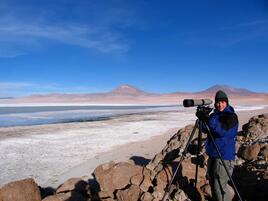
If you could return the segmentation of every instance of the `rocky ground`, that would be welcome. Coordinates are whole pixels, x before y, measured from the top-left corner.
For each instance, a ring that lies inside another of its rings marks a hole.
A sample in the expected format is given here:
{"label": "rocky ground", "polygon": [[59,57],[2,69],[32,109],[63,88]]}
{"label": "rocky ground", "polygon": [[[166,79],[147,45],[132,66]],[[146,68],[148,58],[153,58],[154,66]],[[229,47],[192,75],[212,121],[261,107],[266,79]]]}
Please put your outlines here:
{"label": "rocky ground", "polygon": [[[33,179],[26,179],[9,183],[0,189],[0,201],[100,201],[151,201],[162,200],[165,190],[168,186],[170,191],[166,195],[166,200],[174,201],[211,200],[211,193],[210,188],[206,179],[206,164],[207,156],[204,150],[205,134],[202,135],[202,149],[198,166],[198,181],[195,189],[193,186],[196,170],[196,152],[198,131],[197,129],[186,154],[182,155],[194,125],[188,125],[176,133],[167,143],[160,153],[156,154],[154,158],[148,163],[147,160],[137,157],[132,160],[118,163],[112,162],[100,165],[93,172],[94,178],[86,182],[80,178],[71,178],[56,189],[50,188],[44,188],[37,185]],[[237,139],[237,154],[233,176],[236,185],[243,199],[249,201],[262,201],[267,200],[268,192],[268,114],[261,115],[252,117],[239,133]],[[182,156],[185,156],[181,166],[179,167],[175,178],[170,186],[169,185],[178,166],[178,162]],[[238,200],[231,185],[229,189],[234,198],[232,200]]]}

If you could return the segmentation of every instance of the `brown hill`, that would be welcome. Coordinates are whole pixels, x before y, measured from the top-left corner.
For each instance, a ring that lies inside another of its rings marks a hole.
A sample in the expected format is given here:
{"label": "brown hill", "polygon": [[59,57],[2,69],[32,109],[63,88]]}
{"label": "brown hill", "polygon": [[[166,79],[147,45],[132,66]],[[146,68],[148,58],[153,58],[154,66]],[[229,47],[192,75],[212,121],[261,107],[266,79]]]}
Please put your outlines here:
{"label": "brown hill", "polygon": [[122,85],[116,88],[107,94],[114,95],[122,95],[127,96],[125,95],[134,96],[143,96],[150,95],[150,93],[148,93],[140,89],[139,89],[136,87],[126,84]]}
{"label": "brown hill", "polygon": [[240,103],[244,104],[249,103],[253,103],[268,104],[268,93],[258,93],[245,89],[235,88],[230,86],[224,85],[215,85],[205,90],[199,92],[191,93],[183,92],[178,92],[162,94],[150,93],[142,90],[136,87],[126,84],[120,86],[109,92],[103,93],[72,94],[62,94],[58,93],[42,95],[34,95],[22,98],[3,100],[0,99],[0,104],[43,104],[51,103],[54,104],[181,104],[184,99],[188,98],[192,99],[205,98],[209,98],[213,100],[217,90],[221,90],[225,91],[232,100],[232,103]]}
{"label": "brown hill", "polygon": [[258,94],[258,93],[251,91],[247,89],[241,88],[236,88],[226,85],[215,85],[203,91],[199,92],[196,93],[203,94],[207,94],[211,93],[214,94],[219,90],[221,90],[227,93],[228,94],[232,95],[236,95],[245,96],[254,95]]}

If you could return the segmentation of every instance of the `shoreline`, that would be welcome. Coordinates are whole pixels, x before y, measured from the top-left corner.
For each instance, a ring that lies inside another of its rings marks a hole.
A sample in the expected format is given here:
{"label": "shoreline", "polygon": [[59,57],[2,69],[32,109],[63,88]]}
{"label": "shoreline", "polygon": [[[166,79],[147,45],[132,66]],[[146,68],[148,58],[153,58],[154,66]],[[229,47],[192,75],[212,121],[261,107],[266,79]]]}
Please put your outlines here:
{"label": "shoreline", "polygon": [[[143,164],[147,162],[152,159],[158,153],[163,149],[167,142],[178,130],[186,125],[182,127],[178,127],[170,129],[160,135],[154,136],[149,139],[141,141],[126,143],[128,144],[114,146],[110,151],[102,152],[98,154],[94,157],[70,169],[57,177],[51,178],[46,181],[43,185],[51,187],[56,188],[63,183],[68,179],[74,177],[80,177],[86,180],[93,178],[92,174],[94,170],[97,166],[110,161],[114,161],[116,162],[132,160],[138,163]],[[238,116],[239,123],[239,127],[238,131],[242,130],[242,126],[247,123],[252,116],[268,113],[268,106],[264,109],[256,110],[240,111],[236,112]]]}

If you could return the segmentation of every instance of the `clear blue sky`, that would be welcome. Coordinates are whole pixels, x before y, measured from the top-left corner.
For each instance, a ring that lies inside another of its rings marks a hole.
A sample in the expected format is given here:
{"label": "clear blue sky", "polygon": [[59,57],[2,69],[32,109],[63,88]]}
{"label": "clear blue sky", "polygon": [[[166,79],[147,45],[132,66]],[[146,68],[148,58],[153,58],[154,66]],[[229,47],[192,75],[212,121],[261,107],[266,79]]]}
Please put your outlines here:
{"label": "clear blue sky", "polygon": [[28,95],[34,93],[88,93],[108,91],[122,84],[131,84],[146,91],[164,93],[180,91],[187,91],[191,92],[203,90],[215,84],[226,84],[234,87],[243,88],[261,92],[267,92],[268,80],[268,0],[262,0],[155,0],[26,0],[22,1],[6,0],[0,0],[0,96],[15,96]]}

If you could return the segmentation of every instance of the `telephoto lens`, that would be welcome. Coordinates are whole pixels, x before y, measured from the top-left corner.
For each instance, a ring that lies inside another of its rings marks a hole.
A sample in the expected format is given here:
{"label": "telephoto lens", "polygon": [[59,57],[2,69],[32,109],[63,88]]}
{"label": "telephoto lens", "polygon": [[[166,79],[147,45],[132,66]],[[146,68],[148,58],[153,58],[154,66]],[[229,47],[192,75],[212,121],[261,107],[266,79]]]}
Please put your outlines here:
{"label": "telephoto lens", "polygon": [[210,105],[213,101],[209,99],[184,99],[183,101],[183,105],[184,107],[188,107],[199,106]]}

